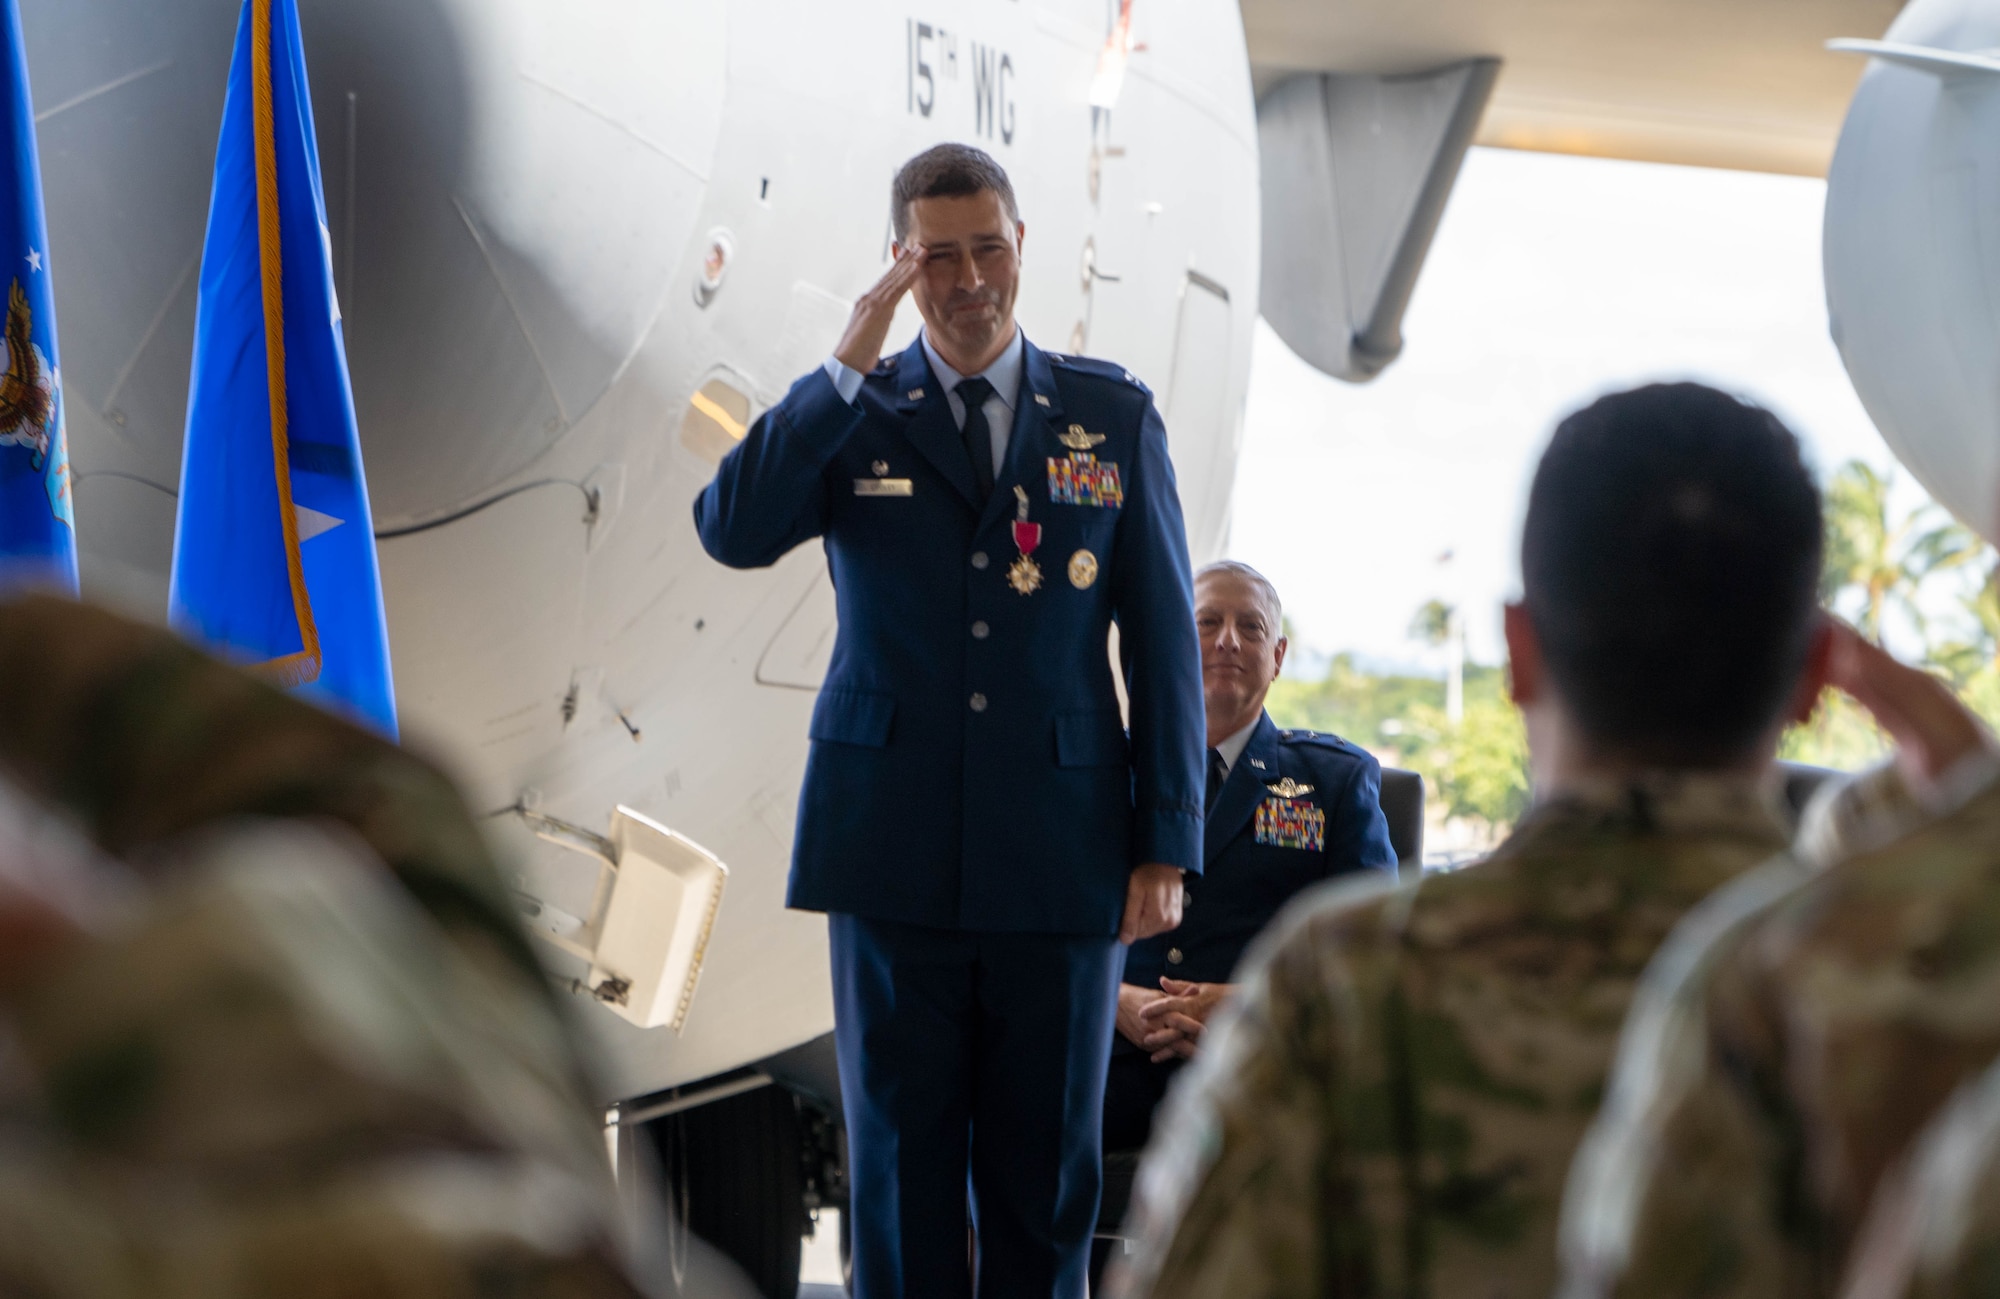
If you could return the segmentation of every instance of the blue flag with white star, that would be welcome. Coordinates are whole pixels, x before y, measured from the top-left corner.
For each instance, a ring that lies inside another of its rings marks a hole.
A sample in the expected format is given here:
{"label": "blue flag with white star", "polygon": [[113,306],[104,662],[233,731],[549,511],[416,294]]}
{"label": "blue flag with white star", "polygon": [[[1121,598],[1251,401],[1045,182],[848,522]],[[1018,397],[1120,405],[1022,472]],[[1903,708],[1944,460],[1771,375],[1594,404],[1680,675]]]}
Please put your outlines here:
{"label": "blue flag with white star", "polygon": [[173,560],[169,618],[182,633],[392,737],[397,725],[377,556],[335,289],[307,74],[294,0],[246,0],[241,16],[224,109],[199,286],[194,358]]}
{"label": "blue flag with white star", "polygon": [[5,299],[4,333],[0,335],[0,492],[0,595],[34,587],[76,594],[78,578],[72,499],[41,182],[24,45],[16,0],[0,0],[0,78],[0,134],[6,151],[0,162],[0,293]]}

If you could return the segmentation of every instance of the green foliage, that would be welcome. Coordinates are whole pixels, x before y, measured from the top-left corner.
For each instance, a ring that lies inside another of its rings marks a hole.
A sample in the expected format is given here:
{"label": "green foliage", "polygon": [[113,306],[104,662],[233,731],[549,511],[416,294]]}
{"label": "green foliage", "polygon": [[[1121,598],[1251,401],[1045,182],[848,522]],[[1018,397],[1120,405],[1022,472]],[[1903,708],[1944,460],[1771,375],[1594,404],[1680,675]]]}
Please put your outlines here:
{"label": "green foliage", "polygon": [[[1880,642],[1891,610],[1902,614],[1921,641],[1920,661],[1949,682],[1969,706],[1991,723],[2000,722],[2000,597],[1991,550],[1974,534],[1927,503],[1894,518],[1889,501],[1894,479],[1856,460],[1839,468],[1825,493],[1826,549],[1820,594],[1829,608],[1851,619],[1862,633]],[[1891,750],[1891,743],[1861,707],[1839,691],[1827,691],[1809,722],[1789,729],[1781,745],[1781,758],[1852,770],[1879,760]],[[1967,590],[1966,579],[1983,569],[1985,578]],[[1944,597],[1957,585],[1957,601]]]}
{"label": "green foliage", "polygon": [[[1857,460],[1838,469],[1825,493],[1826,552],[1821,591],[1824,602],[1878,642],[1891,615],[1921,639],[1921,662],[1949,681],[1969,706],[2000,730],[2000,559],[1973,534],[1928,503],[1898,515],[1891,504],[1894,479]],[[1463,720],[1455,726],[1445,717],[1445,682],[1429,676],[1366,673],[1345,654],[1333,659],[1322,681],[1279,679],[1266,705],[1279,725],[1335,732],[1377,753],[1387,763],[1421,772],[1433,803],[1450,817],[1475,819],[1499,834],[1511,826],[1530,801],[1527,750],[1521,719],[1505,695],[1503,669],[1467,664]],[[1890,751],[1889,740],[1851,698],[1828,690],[1808,722],[1785,732],[1779,752],[1784,759],[1850,770],[1874,763]],[[1453,610],[1433,599],[1418,608],[1408,632],[1413,640],[1437,647],[1452,638]]]}
{"label": "green foliage", "polygon": [[1499,830],[1509,826],[1526,807],[1529,789],[1525,738],[1518,712],[1505,695],[1505,672],[1493,666],[1466,666],[1464,720],[1454,728],[1445,717],[1445,682],[1424,676],[1368,673],[1358,668],[1350,655],[1335,656],[1324,679],[1313,683],[1280,677],[1265,704],[1279,726],[1334,732],[1374,752],[1390,764],[1419,772],[1426,780],[1428,794],[1448,816],[1476,818]]}
{"label": "green foliage", "polygon": [[1443,645],[1451,635],[1454,609],[1441,600],[1433,599],[1421,606],[1413,618],[1407,633],[1411,638],[1433,646]]}
{"label": "green foliage", "polygon": [[[1447,816],[1475,818],[1498,830],[1510,826],[1528,806],[1530,788],[1525,733],[1519,711],[1502,695],[1492,690],[1474,694],[1469,680],[1463,720],[1456,726],[1451,725],[1442,709],[1425,706],[1414,709],[1406,724],[1405,764],[1424,776],[1430,794],[1440,800]],[[1500,674],[1491,668],[1484,670],[1490,680]]]}
{"label": "green foliage", "polygon": [[1441,680],[1415,675],[1378,675],[1357,668],[1351,655],[1335,655],[1322,679],[1310,682],[1283,676],[1274,682],[1265,706],[1279,726],[1332,732],[1375,752],[1395,749],[1403,718],[1419,703],[1443,708],[1445,688]]}
{"label": "green foliage", "polygon": [[1881,641],[1886,616],[1892,607],[1908,615],[1921,635],[1928,636],[1926,611],[1917,594],[1929,577],[1974,561],[1984,549],[1976,536],[1955,521],[1942,520],[1937,506],[1926,504],[1892,520],[1889,499],[1895,481],[1861,461],[1850,461],[1836,472],[1826,488],[1824,500],[1826,538],[1821,594],[1828,606],[1851,617],[1858,629],[1872,640]]}
{"label": "green foliage", "polygon": [[1891,751],[1889,738],[1875,726],[1868,713],[1846,695],[1831,689],[1823,694],[1809,722],[1789,728],[1780,742],[1779,757],[1785,760],[1844,770],[1855,770],[1872,764]]}

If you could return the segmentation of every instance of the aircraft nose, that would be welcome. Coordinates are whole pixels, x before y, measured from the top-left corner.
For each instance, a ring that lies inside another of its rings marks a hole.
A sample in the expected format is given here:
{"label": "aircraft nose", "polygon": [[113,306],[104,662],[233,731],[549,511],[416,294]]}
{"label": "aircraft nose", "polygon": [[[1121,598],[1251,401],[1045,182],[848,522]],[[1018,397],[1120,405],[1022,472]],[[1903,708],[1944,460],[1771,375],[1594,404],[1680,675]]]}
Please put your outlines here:
{"label": "aircraft nose", "polygon": [[[609,23],[508,0],[299,0],[335,277],[376,518],[384,528],[440,516],[490,493],[541,456],[590,413],[633,356],[685,262],[719,131],[722,19],[669,13]],[[241,6],[237,0],[23,0],[23,21],[37,105],[80,506],[95,488],[105,495],[87,529],[127,556],[166,551],[183,433],[200,258],[223,99]],[[145,480],[150,489],[90,479],[103,469]],[[125,514],[146,537],[118,535]]]}

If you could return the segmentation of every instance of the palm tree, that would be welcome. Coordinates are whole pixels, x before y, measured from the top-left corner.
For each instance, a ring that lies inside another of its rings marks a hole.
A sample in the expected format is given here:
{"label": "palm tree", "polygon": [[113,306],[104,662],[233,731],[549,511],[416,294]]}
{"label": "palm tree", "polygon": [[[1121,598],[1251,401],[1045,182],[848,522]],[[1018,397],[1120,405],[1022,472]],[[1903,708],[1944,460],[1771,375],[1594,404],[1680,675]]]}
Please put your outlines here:
{"label": "palm tree", "polygon": [[1418,609],[1409,628],[1408,636],[1434,646],[1446,646],[1450,651],[1447,671],[1446,716],[1453,726],[1462,721],[1464,714],[1464,677],[1465,655],[1463,622],[1458,607],[1433,598]]}
{"label": "palm tree", "polygon": [[2000,662],[2000,565],[1994,565],[1977,589],[1961,595],[1960,602],[1969,624],[1969,635],[1962,639],[1951,639],[1931,647],[1927,658],[1963,689],[1978,674]]}
{"label": "palm tree", "polygon": [[1859,594],[1859,629],[1879,644],[1889,607],[1901,607],[1922,634],[1927,621],[1915,595],[1929,575],[1970,562],[1981,553],[1979,538],[1955,521],[1936,522],[1939,511],[1927,503],[1892,520],[1890,500],[1894,480],[1858,459],[1841,466],[1829,483],[1825,498],[1826,543],[1821,596],[1830,606],[1849,592]]}

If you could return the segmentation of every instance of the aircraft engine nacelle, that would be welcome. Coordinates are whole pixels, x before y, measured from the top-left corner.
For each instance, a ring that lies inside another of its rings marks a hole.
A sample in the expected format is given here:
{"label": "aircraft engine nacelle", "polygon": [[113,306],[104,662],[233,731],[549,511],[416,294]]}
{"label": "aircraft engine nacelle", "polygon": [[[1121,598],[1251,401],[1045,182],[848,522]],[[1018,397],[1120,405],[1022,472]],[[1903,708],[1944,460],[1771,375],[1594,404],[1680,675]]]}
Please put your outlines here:
{"label": "aircraft engine nacelle", "polygon": [[1825,220],[1825,278],[1832,334],[1863,404],[1894,452],[1940,502],[1990,540],[2000,536],[2000,156],[1992,145],[2000,136],[2000,4],[1990,0],[1914,0],[1880,41],[1836,41],[1836,48],[1873,57],[1852,103],[1829,175]]}

